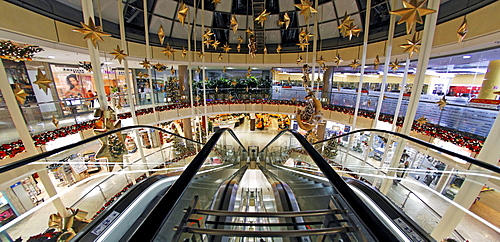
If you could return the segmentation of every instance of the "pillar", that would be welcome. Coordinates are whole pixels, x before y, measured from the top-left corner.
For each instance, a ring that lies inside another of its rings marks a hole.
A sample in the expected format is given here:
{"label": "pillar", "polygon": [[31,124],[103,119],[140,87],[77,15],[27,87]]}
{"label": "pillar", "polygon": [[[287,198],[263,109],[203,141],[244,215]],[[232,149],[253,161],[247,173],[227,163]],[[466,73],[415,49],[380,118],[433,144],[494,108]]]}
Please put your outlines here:
{"label": "pillar", "polygon": [[495,98],[497,94],[493,94],[495,93],[493,92],[500,91],[500,60],[495,60],[489,62],[487,73],[485,75],[480,91],[478,95],[478,99],[495,99]]}
{"label": "pillar", "polygon": [[452,168],[451,166],[447,165],[444,170],[444,174],[443,172],[439,180],[435,189],[437,192],[442,193],[442,192],[448,181],[450,177],[450,173],[448,172],[451,172]]}
{"label": "pillar", "polygon": [[183,120],[182,118],[184,133],[184,137],[189,139],[193,139],[192,130],[191,119],[189,118],[184,118]]}
{"label": "pillar", "polygon": [[250,119],[250,129],[251,131],[255,131],[255,125],[256,121],[254,116],[253,118]]}
{"label": "pillar", "polygon": [[186,96],[187,98],[190,89],[189,82],[189,75],[188,66],[186,65],[179,65],[178,68],[178,74],[179,84],[180,88],[181,96]]}
{"label": "pillar", "polygon": [[317,141],[320,142],[318,141],[323,141],[325,139],[326,127],[326,123],[322,122],[324,123],[319,123],[317,127]]}
{"label": "pillar", "polygon": [[327,70],[324,72],[323,77],[323,91],[321,95],[321,102],[325,102],[330,103],[331,94],[332,90],[332,84],[334,72],[334,68],[333,66],[329,66]]}

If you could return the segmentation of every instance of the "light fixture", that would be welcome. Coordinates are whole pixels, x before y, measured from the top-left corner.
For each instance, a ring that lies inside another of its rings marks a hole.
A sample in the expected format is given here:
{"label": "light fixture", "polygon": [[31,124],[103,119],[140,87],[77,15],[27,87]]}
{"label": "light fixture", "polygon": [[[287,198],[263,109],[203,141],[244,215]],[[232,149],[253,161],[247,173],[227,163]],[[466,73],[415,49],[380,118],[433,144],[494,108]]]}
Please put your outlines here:
{"label": "light fixture", "polygon": [[57,58],[54,56],[51,55],[47,56],[47,58],[52,59]]}
{"label": "light fixture", "polygon": [[467,59],[471,58],[471,55],[465,55],[464,54],[463,59]]}
{"label": "light fixture", "polygon": [[105,62],[103,63],[109,65],[112,64],[114,63],[112,62],[106,61],[108,62]]}

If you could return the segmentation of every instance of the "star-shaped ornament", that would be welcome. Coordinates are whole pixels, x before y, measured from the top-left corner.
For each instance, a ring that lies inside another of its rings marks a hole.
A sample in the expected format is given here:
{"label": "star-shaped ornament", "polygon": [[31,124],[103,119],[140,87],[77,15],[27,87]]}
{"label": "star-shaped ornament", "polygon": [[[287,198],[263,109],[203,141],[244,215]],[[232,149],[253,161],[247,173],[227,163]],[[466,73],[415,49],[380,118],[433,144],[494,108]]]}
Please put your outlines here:
{"label": "star-shaped ornament", "polygon": [[231,83],[231,85],[236,86],[237,85],[237,81],[233,80]]}
{"label": "star-shaped ornament", "polygon": [[302,42],[297,44],[295,44],[299,46],[300,49],[301,47],[301,51],[304,51],[304,48],[308,48],[306,47],[310,44],[307,42]]}
{"label": "star-shaped ornament", "polygon": [[198,53],[199,58],[203,58],[205,56],[204,52],[201,51],[199,52]]}
{"label": "star-shaped ornament", "polygon": [[358,59],[355,59],[348,65],[351,66],[352,69],[357,69],[361,64],[356,60]]}
{"label": "star-shaped ornament", "polygon": [[247,78],[251,77],[251,74],[250,73],[246,73],[245,75]]}
{"label": "star-shaped ornament", "polygon": [[392,72],[396,72],[396,70],[397,70],[402,66],[398,64],[400,63],[397,58],[395,61],[390,63],[389,67],[394,71]]}
{"label": "star-shaped ornament", "polygon": [[249,87],[247,85],[246,90],[247,94],[249,91]]}
{"label": "star-shaped ornament", "polygon": [[150,76],[146,73],[139,72],[138,75],[140,79],[148,78]]}
{"label": "star-shaped ornament", "polygon": [[222,70],[225,74],[227,70],[225,66],[224,66]]}
{"label": "star-shaped ornament", "polygon": [[351,25],[354,21],[355,20],[351,19],[351,16],[347,14],[347,11],[345,11],[345,14],[343,19],[341,23],[337,28],[338,29],[339,29],[341,33],[345,33],[345,29]]}
{"label": "star-shaped ornament", "polygon": [[294,98],[292,98],[291,101],[294,102],[297,100]]}
{"label": "star-shaped ornament", "polygon": [[173,66],[172,65],[170,71],[171,75],[174,75],[175,74],[175,70]]}
{"label": "star-shaped ornament", "polygon": [[250,67],[248,67],[247,71],[249,74],[252,70],[252,68]]}
{"label": "star-shaped ornament", "polygon": [[212,0],[213,5],[214,3],[214,9],[216,7],[218,3],[221,3],[221,0]]}
{"label": "star-shaped ornament", "polygon": [[266,14],[266,9],[264,9],[259,15],[259,16],[255,18],[255,21],[259,23],[262,27],[264,26],[264,22],[267,20],[267,16],[271,13],[267,12]]}
{"label": "star-shaped ornament", "polygon": [[236,18],[235,15],[233,15],[230,21],[230,27],[233,31],[234,35],[237,31],[238,27],[238,23]]}
{"label": "star-shaped ornament", "polygon": [[283,27],[284,25],[286,30],[287,29],[288,29],[290,22],[290,18],[288,14],[288,12],[285,12],[284,16],[283,17],[283,21],[279,21],[277,22],[279,26]]}
{"label": "star-shaped ornament", "polygon": [[428,0],[421,1],[423,2],[418,3],[418,0],[410,0],[409,2],[402,0],[403,8],[392,11],[389,13],[397,15],[402,17],[397,24],[405,23],[406,21],[406,26],[407,34],[410,34],[416,22],[422,24],[423,22],[422,16],[428,15],[436,12],[436,10],[429,9],[422,7]]}
{"label": "star-shaped ornament", "polygon": [[302,56],[299,56],[296,61],[297,65],[300,65],[301,64],[303,60]]}
{"label": "star-shaped ornament", "polygon": [[104,42],[103,37],[107,36],[111,36],[111,34],[108,34],[102,31],[102,27],[100,26],[95,26],[93,19],[89,17],[89,23],[88,25],[82,22],[79,23],[83,26],[79,29],[73,29],[73,31],[81,33],[85,35],[84,40],[90,39],[90,40],[96,49],[98,45],[97,41],[101,41]]}
{"label": "star-shaped ornament", "polygon": [[196,70],[196,72],[200,73],[201,71],[200,67],[198,66]]}
{"label": "star-shaped ornament", "polygon": [[174,55],[175,49],[173,48],[168,44],[167,44],[163,51],[160,51],[163,53],[169,58],[173,56]]}
{"label": "star-shaped ornament", "polygon": [[23,104],[25,103],[26,99],[26,98],[29,94],[26,93],[25,90],[20,88],[19,85],[16,85],[15,89],[13,91],[15,95],[15,97],[18,103]]}
{"label": "star-shaped ornament", "polygon": [[186,57],[188,52],[187,51],[185,48],[186,47],[183,47],[182,52],[181,54],[184,59]]}
{"label": "star-shaped ornament", "polygon": [[211,39],[206,39],[203,41],[201,42],[206,45],[207,48],[215,41]]}
{"label": "star-shaped ornament", "polygon": [[238,38],[238,43],[242,43],[244,41],[240,35]]}
{"label": "star-shaped ornament", "polygon": [[321,66],[325,65],[326,61],[323,57],[322,54],[318,60],[317,58],[316,62],[319,63],[317,64]]}
{"label": "star-shaped ornament", "polygon": [[221,52],[218,57],[219,60],[223,60],[223,56]]}
{"label": "star-shaped ornament", "polygon": [[343,62],[343,60],[338,52],[333,60],[337,67],[339,66],[339,64]]}
{"label": "star-shaped ornament", "polygon": [[254,33],[252,29],[248,28],[244,31],[249,35],[253,35]]}
{"label": "star-shaped ornament", "polygon": [[238,43],[237,48],[238,54],[241,50],[241,44],[239,44]]}
{"label": "star-shaped ornament", "polygon": [[53,81],[47,78],[46,74],[43,74],[40,68],[38,68],[36,78],[37,80],[34,82],[32,83],[39,85],[37,86],[41,89],[47,94],[48,88],[50,88],[50,83],[54,82]]}
{"label": "star-shaped ornament", "polygon": [[154,69],[160,72],[164,71],[166,69],[165,65],[161,64],[162,63],[158,63],[154,65]]}
{"label": "star-shaped ornament", "polygon": [[300,15],[303,15],[307,23],[310,18],[311,18],[311,14],[319,12],[316,10],[311,6],[313,4],[308,0],[301,0],[301,4],[295,4],[295,8],[296,6],[299,10],[300,8]]}
{"label": "star-shaped ornament", "polygon": [[[215,90],[216,94],[218,91],[218,87],[216,85]],[[208,82],[208,79],[207,80]]]}
{"label": "star-shaped ornament", "polygon": [[440,109],[441,110],[445,109],[444,108],[448,103],[444,95],[442,98],[443,99],[441,99],[437,102],[436,102],[438,105]]}
{"label": "star-shaped ornament", "polygon": [[220,44],[221,43],[217,40],[216,40],[211,44],[214,49],[217,50],[217,49]]}
{"label": "star-shaped ornament", "polygon": [[214,34],[211,30],[210,28],[207,28],[204,34],[202,35],[203,39],[208,40],[209,38],[210,40],[213,34]]}
{"label": "star-shaped ornament", "polygon": [[345,37],[349,36],[349,40],[353,39],[352,38],[352,36],[354,36],[358,37],[361,30],[358,26],[351,23],[350,25],[345,28],[345,32],[343,33],[344,37]]}
{"label": "star-shaped ornament", "polygon": [[182,4],[178,11],[177,16],[179,20],[182,24],[183,25],[184,25],[188,12],[189,8],[187,7],[185,3],[182,3]]}
{"label": "star-shaped ornament", "polygon": [[429,122],[428,119],[423,116],[416,120],[417,122],[418,123],[421,125],[423,125]]}
{"label": "star-shaped ornament", "polygon": [[114,51],[109,54],[114,55],[114,58],[112,59],[116,59],[119,61],[120,65],[124,59],[125,61],[125,57],[129,56],[123,52],[125,51],[123,50],[121,50],[119,46],[118,44],[117,47]]}
{"label": "star-shaped ornament", "polygon": [[234,97],[231,95],[228,96],[229,100],[232,100]]}
{"label": "star-shaped ornament", "polygon": [[55,126],[57,129],[59,125],[59,120],[56,119],[55,115],[53,115],[52,118],[52,122]]}
{"label": "star-shaped ornament", "polygon": [[166,36],[162,25],[161,24],[157,34],[161,45],[163,45],[165,36]]}
{"label": "star-shaped ornament", "polygon": [[467,34],[468,32],[468,27],[466,18],[464,15],[464,19],[463,22],[457,31],[458,39],[458,43],[461,43]]}
{"label": "star-shaped ornament", "polygon": [[268,54],[267,46],[265,46],[263,50],[263,52],[265,55]]}
{"label": "star-shaped ornament", "polygon": [[412,38],[412,40],[406,39],[407,43],[408,44],[399,45],[399,47],[404,48],[404,53],[408,53],[410,59],[412,56],[414,52],[418,53],[421,45],[421,39],[418,39],[417,41],[416,33],[415,33]]}
{"label": "star-shaped ornament", "polygon": [[276,50],[279,55],[282,49],[281,45],[278,45],[277,49]]}
{"label": "star-shaped ornament", "polygon": [[230,47],[227,42],[222,48],[226,54],[229,50],[233,49],[231,48]]}
{"label": "star-shaped ornament", "polygon": [[146,57],[141,63],[138,63],[143,66],[143,68],[147,69],[151,68],[151,64],[147,59]]}
{"label": "star-shaped ornament", "polygon": [[379,67],[380,63],[379,56],[377,55],[374,61],[374,68],[376,71]]}

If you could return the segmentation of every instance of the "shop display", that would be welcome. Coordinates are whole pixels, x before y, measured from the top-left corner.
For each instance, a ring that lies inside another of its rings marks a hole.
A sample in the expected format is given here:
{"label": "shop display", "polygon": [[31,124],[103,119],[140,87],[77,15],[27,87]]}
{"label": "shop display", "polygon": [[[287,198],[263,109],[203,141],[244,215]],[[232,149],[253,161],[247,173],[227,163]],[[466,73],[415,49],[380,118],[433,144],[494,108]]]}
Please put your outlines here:
{"label": "shop display", "polygon": [[9,204],[4,204],[0,205],[0,226],[2,226],[9,222],[15,218],[17,217],[17,216],[14,211]]}
{"label": "shop display", "polygon": [[87,163],[87,172],[90,174],[96,173],[100,171],[101,171],[101,167],[99,163],[96,162],[96,156],[95,158],[96,153],[94,152],[83,153],[84,162]]}
{"label": "shop display", "polygon": [[140,135],[143,147],[149,149],[153,146],[151,146],[151,141],[149,137],[148,132],[146,130],[142,130],[141,132],[140,130]]}
{"label": "shop display", "polygon": [[129,153],[135,153],[137,150],[137,146],[135,141],[133,137],[127,135],[125,139],[125,145],[128,152]]}
{"label": "shop display", "polygon": [[42,202],[43,202],[43,199],[38,199],[38,197],[37,196],[41,194],[41,190],[40,189],[34,181],[30,178],[26,178],[21,181],[21,183],[22,185],[26,191],[33,203],[33,204],[37,205]]}

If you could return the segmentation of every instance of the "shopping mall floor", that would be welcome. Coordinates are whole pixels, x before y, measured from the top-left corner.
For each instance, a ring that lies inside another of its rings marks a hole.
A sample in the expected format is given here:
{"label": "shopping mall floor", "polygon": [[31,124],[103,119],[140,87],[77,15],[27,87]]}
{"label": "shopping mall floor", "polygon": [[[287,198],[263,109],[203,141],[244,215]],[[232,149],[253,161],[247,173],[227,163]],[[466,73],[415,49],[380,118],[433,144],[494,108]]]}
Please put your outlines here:
{"label": "shopping mall floor", "polygon": [[[437,214],[443,214],[449,205],[449,200],[443,196],[433,191],[428,187],[408,176],[398,184],[393,184],[390,189],[388,196],[399,205],[404,204],[404,211],[410,215],[414,215],[422,212],[424,203],[430,205]],[[263,147],[279,132],[276,124],[276,120],[272,120],[271,126],[263,130],[250,131],[249,122],[247,119],[241,126],[234,128],[238,137],[245,146],[256,146]],[[470,241],[500,241],[500,235],[472,217],[467,214],[464,219],[468,221],[467,227],[459,225],[456,230],[466,239]],[[56,212],[53,206],[49,205],[35,207],[36,211],[28,217],[39,218],[37,219],[22,220],[34,226],[24,226],[22,231],[16,230],[15,226],[8,230],[12,239],[21,236],[26,240],[30,236],[44,232],[38,229],[40,224],[47,224],[49,215]],[[491,191],[481,195],[482,199],[473,205],[471,210],[496,225],[500,225],[500,206],[498,202],[500,195],[497,191]],[[56,187],[61,196],[66,206],[73,204],[82,196],[87,193],[101,181],[106,177],[98,177],[102,172],[92,175],[95,179],[82,184],[67,187],[61,186]],[[360,160],[349,156],[345,162],[351,167],[362,166],[366,167],[366,164],[361,164]],[[433,219],[423,218],[425,226],[429,226],[428,231],[432,229],[436,224],[437,219]],[[368,163],[372,163],[373,167],[379,167],[379,162],[369,158]],[[407,196],[403,196],[399,194],[405,194],[405,190],[410,190],[415,195]],[[96,206],[102,206],[102,202],[96,202]],[[46,196],[45,192],[42,192],[41,197]],[[100,188],[105,191],[105,186]],[[89,219],[93,214],[88,214]],[[95,196],[102,196],[96,193]],[[58,184],[55,180],[53,184]],[[42,190],[44,186],[39,186]],[[117,184],[110,184],[114,186]]]}

